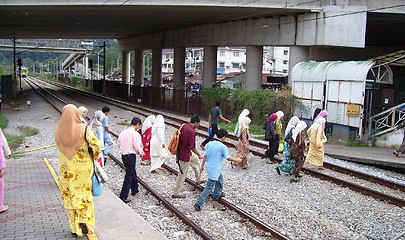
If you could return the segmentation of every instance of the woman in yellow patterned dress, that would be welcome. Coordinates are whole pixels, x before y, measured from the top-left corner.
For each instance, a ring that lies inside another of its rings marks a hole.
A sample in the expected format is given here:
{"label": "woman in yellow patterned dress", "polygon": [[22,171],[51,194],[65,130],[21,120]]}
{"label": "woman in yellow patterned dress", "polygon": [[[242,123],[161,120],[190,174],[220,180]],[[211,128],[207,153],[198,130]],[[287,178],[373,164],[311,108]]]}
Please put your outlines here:
{"label": "woman in yellow patterned dress", "polygon": [[[55,134],[55,141],[59,150],[59,186],[64,204],[64,208],[67,210],[70,227],[73,235],[82,236],[86,234],[88,239],[95,238],[94,229],[94,212],[92,194],[92,183],[91,179],[94,170],[92,158],[88,151],[88,145],[84,138],[86,125],[82,121],[75,105],[69,104],[63,108],[60,120],[56,127]],[[93,152],[93,156],[98,156],[100,152],[100,146],[97,138],[89,128],[86,132],[86,137]]]}
{"label": "woman in yellow patterned dress", "polygon": [[319,167],[320,171],[324,169],[323,165],[324,159],[324,145],[327,141],[327,139],[324,132],[324,128],[323,127],[326,121],[325,118],[320,116],[311,126],[307,131],[307,135],[308,135],[310,141],[308,154],[307,154],[305,162],[307,162]]}

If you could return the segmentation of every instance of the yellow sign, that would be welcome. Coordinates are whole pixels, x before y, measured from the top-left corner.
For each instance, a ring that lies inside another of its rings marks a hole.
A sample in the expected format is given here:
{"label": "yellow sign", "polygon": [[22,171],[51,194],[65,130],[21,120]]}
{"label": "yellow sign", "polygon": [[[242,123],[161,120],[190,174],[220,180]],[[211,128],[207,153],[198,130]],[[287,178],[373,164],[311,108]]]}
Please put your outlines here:
{"label": "yellow sign", "polygon": [[355,117],[359,116],[360,110],[360,105],[356,104],[348,104],[347,107],[347,116],[351,117]]}

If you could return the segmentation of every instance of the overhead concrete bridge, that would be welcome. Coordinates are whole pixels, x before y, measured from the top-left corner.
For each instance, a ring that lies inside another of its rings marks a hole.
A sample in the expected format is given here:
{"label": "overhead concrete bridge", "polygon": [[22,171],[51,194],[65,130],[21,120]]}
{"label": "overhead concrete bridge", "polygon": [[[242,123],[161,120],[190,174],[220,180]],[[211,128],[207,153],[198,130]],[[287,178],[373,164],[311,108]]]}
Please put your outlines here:
{"label": "overhead concrete bridge", "polygon": [[405,24],[405,2],[400,0],[320,0],[316,1],[304,0],[276,0],[272,1],[232,0],[211,0],[197,1],[169,0],[144,1],[128,0],[92,0],[84,1],[62,0],[5,0],[0,3],[0,39],[21,38],[60,38],[94,39],[113,38],[118,40],[119,47],[122,51],[123,77],[124,81],[129,82],[129,52],[135,51],[135,82],[142,80],[142,50],[153,49],[153,65],[152,84],[160,83],[161,63],[161,50],[165,48],[174,48],[175,56],[174,85],[184,85],[184,60],[186,47],[204,47],[203,82],[205,86],[210,86],[216,75],[217,46],[247,46],[247,89],[255,89],[261,85],[262,53],[263,46],[291,46],[290,57],[290,69],[299,61],[316,60],[365,60],[404,48]]}

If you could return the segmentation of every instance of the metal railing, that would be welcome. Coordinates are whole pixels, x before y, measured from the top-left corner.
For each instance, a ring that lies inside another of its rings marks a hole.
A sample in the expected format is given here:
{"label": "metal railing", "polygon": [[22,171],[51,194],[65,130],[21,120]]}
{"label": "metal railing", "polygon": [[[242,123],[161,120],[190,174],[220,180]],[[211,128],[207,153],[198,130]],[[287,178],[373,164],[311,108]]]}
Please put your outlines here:
{"label": "metal railing", "polygon": [[405,120],[405,103],[401,104],[393,107],[382,112],[371,117],[369,123],[369,139],[371,139],[388,133],[394,131],[397,126],[404,120]]}

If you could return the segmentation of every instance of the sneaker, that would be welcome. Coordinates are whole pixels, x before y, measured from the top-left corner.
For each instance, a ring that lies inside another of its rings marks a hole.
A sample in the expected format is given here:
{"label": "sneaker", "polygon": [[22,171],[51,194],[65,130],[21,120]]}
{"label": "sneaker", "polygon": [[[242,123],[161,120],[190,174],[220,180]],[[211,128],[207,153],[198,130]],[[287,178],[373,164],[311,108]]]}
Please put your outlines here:
{"label": "sneaker", "polygon": [[121,199],[124,203],[128,203],[132,201],[131,200],[127,198],[128,199]]}
{"label": "sneaker", "polygon": [[173,193],[172,198],[186,198],[186,195],[184,194],[174,194]]}
{"label": "sneaker", "polygon": [[139,190],[135,192],[131,192],[131,195],[134,196],[139,193]]}
{"label": "sneaker", "polygon": [[201,206],[200,206],[196,203],[194,206],[195,210],[197,211],[201,211]]}

